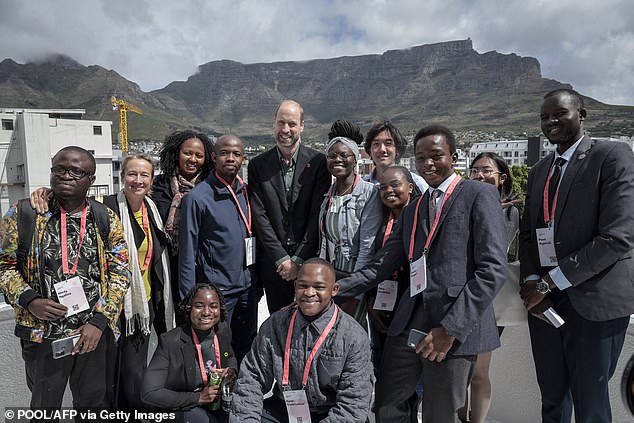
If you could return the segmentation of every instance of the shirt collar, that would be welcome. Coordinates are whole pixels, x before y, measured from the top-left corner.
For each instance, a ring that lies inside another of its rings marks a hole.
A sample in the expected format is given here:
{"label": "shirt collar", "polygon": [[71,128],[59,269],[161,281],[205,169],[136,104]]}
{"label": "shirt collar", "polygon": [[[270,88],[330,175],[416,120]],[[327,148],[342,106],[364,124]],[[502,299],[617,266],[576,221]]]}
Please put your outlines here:
{"label": "shirt collar", "polygon": [[567,163],[571,160],[573,155],[581,142],[585,135],[584,135],[562,154],[557,153],[559,152],[555,148],[555,154],[554,158],[555,160],[560,157],[566,160],[566,164]]}
{"label": "shirt collar", "polygon": [[332,300],[329,307],[321,316],[311,322],[304,317],[299,309],[298,310],[296,321],[296,325],[299,330],[304,330],[308,326],[312,324],[319,333],[322,333],[325,329],[333,315],[336,306]]}
{"label": "shirt collar", "polygon": [[454,172],[448,177],[436,188],[429,186],[428,191],[430,195],[432,194],[435,189],[439,190],[443,193],[445,193],[452,182],[457,176],[458,175]]}
{"label": "shirt collar", "polygon": [[[298,154],[300,148],[299,144],[298,146],[295,150],[295,151],[291,157],[290,164],[286,167],[292,167],[296,163]],[[284,157],[278,147],[276,145],[276,149],[280,163],[286,166],[286,161]]]}

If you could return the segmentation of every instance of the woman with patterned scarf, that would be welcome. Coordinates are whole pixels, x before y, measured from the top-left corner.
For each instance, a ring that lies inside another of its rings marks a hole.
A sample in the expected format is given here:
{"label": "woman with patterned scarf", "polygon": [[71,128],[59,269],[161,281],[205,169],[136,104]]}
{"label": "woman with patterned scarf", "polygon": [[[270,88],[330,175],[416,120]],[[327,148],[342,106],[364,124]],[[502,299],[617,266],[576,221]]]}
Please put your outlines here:
{"label": "woman with patterned scarf", "polygon": [[159,166],[162,171],[154,180],[150,196],[156,204],[165,225],[165,229],[169,239],[173,298],[177,303],[179,299],[178,268],[178,239],[181,203],[184,196],[198,183],[204,181],[212,169],[213,165],[211,154],[213,146],[208,137],[204,134],[189,130],[172,132],[166,137],[160,153],[160,159]]}

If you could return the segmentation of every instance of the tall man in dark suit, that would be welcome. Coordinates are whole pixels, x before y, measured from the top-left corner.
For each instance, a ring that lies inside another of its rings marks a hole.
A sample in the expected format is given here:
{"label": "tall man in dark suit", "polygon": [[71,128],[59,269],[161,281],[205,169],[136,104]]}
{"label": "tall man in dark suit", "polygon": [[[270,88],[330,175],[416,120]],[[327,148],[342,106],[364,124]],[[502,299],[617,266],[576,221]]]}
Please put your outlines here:
{"label": "tall man in dark suit", "polygon": [[[612,422],[608,391],[608,381],[613,374],[622,348],[630,314],[634,312],[634,257],[634,158],[630,147],[623,143],[594,141],[584,134],[583,125],[586,115],[582,97],[573,90],[559,89],[545,95],[541,108],[541,127],[544,134],[558,148],[534,166],[529,175],[527,196],[520,236],[520,254],[522,273],[525,281],[521,293],[530,314],[529,326],[538,382],[542,397],[542,418],[544,422],[560,422],[563,402],[568,391],[572,393],[576,422]],[[565,322],[558,328],[543,320],[544,312],[550,307],[554,308]]]}
{"label": "tall man in dark suit", "polygon": [[[450,130],[441,126],[429,126],[420,130],[414,137],[416,168],[430,186],[423,197],[405,208],[386,244],[363,269],[340,281],[340,295],[351,296],[367,290],[389,277],[403,264],[410,260],[410,287],[398,304],[393,321],[389,328],[381,371],[376,387],[376,422],[409,422],[415,419],[417,410],[410,408],[411,400],[422,371],[424,399],[423,422],[458,422],[457,410],[464,405],[466,388],[478,353],[491,351],[500,345],[494,314],[491,302],[505,280],[506,256],[506,235],[498,191],[491,185],[462,179],[452,170],[457,158],[455,138]],[[428,333],[413,349],[407,344],[411,328]]]}
{"label": "tall man in dark suit", "polygon": [[326,168],[325,156],[318,152],[301,144],[301,134],[304,128],[304,114],[300,104],[292,100],[284,100],[277,109],[273,130],[277,146],[250,161],[248,168],[251,203],[256,223],[256,231],[259,248],[256,259],[257,272],[266,292],[269,312],[273,312],[292,302],[294,297],[293,281],[297,278],[298,267],[305,260],[318,254],[318,221],[319,209],[325,193],[330,185],[331,178]]}

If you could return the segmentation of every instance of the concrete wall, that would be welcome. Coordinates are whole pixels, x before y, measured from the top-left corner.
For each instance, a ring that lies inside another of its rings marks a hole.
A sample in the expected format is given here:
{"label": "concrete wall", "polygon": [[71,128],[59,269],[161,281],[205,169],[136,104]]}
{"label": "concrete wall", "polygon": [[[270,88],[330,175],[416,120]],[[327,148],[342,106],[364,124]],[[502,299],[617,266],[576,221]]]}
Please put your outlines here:
{"label": "concrete wall", "polygon": [[[492,386],[492,400],[489,417],[496,422],[515,423],[534,423],[540,421],[540,398],[531,351],[528,328],[524,326],[506,327],[501,338],[502,347],[494,352],[491,365],[490,374]],[[624,346],[615,375],[610,382],[610,396],[614,423],[631,423],[634,418],[625,408],[621,398],[620,385],[624,366],[634,353],[634,320],[631,320]]]}

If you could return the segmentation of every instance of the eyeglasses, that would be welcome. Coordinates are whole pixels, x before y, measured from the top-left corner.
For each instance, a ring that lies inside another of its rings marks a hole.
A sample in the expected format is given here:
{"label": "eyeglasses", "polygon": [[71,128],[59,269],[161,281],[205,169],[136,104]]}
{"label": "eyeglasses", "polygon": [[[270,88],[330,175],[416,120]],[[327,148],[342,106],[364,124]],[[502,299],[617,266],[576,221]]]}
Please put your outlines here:
{"label": "eyeglasses", "polygon": [[490,168],[472,168],[470,171],[470,176],[473,177],[478,176],[476,175],[480,174],[484,177],[488,177],[496,173],[502,173],[500,172]]}
{"label": "eyeglasses", "polygon": [[353,157],[356,155],[349,153],[344,153],[346,152],[341,153],[333,152],[328,152],[326,156],[328,160],[336,160],[338,157],[345,161],[346,160],[351,157]]}
{"label": "eyeglasses", "polygon": [[66,174],[68,174],[72,179],[77,180],[84,178],[84,177],[92,175],[92,172],[86,172],[82,170],[78,169],[67,169],[63,167],[59,166],[53,166],[51,169],[51,173],[56,176],[60,177]]}

